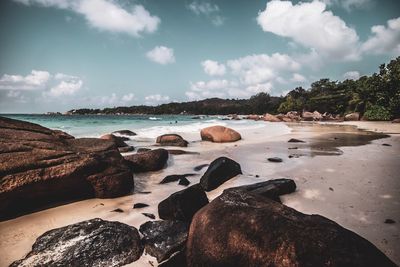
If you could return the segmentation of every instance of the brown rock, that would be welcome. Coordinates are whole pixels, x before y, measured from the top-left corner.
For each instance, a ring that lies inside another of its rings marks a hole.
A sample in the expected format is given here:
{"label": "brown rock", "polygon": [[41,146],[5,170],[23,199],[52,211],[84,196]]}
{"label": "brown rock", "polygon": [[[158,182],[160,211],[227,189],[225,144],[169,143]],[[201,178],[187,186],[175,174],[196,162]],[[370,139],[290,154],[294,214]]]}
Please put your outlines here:
{"label": "brown rock", "polygon": [[400,123],[400,118],[398,118],[393,120],[392,119],[392,123]]}
{"label": "brown rock", "polygon": [[222,126],[210,126],[212,127],[208,127],[201,130],[201,136],[202,140],[206,141],[217,142],[233,142],[237,141],[241,139],[241,135],[239,133],[232,129]]}
{"label": "brown rock", "polygon": [[138,172],[157,171],[162,169],[166,165],[168,158],[168,151],[164,149],[157,149],[134,154],[130,155],[124,157],[133,171],[134,172]]}
{"label": "brown rock", "polygon": [[127,140],[125,138],[116,136],[112,134],[105,134],[100,137],[100,139],[107,140],[109,140],[115,143],[117,147],[125,147],[129,146],[123,141]]}
{"label": "brown rock", "polygon": [[268,113],[266,113],[263,118],[264,121],[275,122],[281,122],[281,119],[280,119],[273,115]]}
{"label": "brown rock", "polygon": [[162,146],[172,146],[187,147],[188,143],[187,141],[183,139],[180,135],[174,134],[167,134],[159,136],[158,136],[156,140],[156,143]]}
{"label": "brown rock", "polygon": [[112,141],[90,138],[73,139],[67,134],[51,130],[36,124],[0,117],[0,219],[8,218],[68,201],[94,197],[103,198],[118,197],[129,193],[133,187],[133,178],[130,170]]}
{"label": "brown rock", "polygon": [[353,113],[352,113],[345,115],[344,120],[347,121],[358,121],[360,118],[360,114],[357,112]]}
{"label": "brown rock", "polygon": [[246,119],[259,121],[257,120],[260,120],[260,115],[256,115],[252,114],[253,115],[249,115],[244,118]]}

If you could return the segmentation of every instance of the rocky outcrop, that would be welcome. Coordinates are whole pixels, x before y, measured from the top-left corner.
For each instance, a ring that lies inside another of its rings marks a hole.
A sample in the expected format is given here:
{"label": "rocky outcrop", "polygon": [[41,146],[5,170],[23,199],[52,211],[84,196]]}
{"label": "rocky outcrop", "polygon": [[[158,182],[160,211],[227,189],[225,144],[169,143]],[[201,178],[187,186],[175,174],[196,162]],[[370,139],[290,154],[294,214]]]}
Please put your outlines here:
{"label": "rocky outcrop", "polygon": [[176,175],[169,175],[163,178],[161,182],[159,183],[162,184],[169,183],[178,181],[184,179],[186,179],[186,177],[193,176],[197,175],[196,174],[190,173],[186,174]]}
{"label": "rocky outcrop", "polygon": [[322,114],[317,111],[311,112],[303,111],[302,115],[302,119],[306,121],[317,121],[322,120],[323,117]]}
{"label": "rocky outcrop", "polygon": [[158,136],[156,140],[156,143],[162,146],[170,146],[187,147],[188,143],[187,141],[183,139],[180,135],[174,134],[167,134],[159,136]]}
{"label": "rocky outcrop", "polygon": [[239,174],[242,174],[241,168],[239,164],[231,159],[224,157],[220,157],[213,161],[210,165],[207,170],[201,178],[200,180],[200,184],[206,192],[215,189],[228,180],[234,177]]}
{"label": "rocky outcrop", "polygon": [[0,117],[0,219],[8,218],[68,201],[91,197],[106,198],[118,197],[130,193],[133,188],[133,178],[132,173],[117,149],[113,141],[90,138],[75,139],[66,134],[51,130],[36,124]]}
{"label": "rocky outcrop", "polygon": [[134,151],[134,147],[132,146],[128,146],[124,147],[118,147],[118,151],[121,153],[125,153]]}
{"label": "rocky outcrop", "polygon": [[397,266],[372,244],[363,238],[328,219],[318,215],[307,215],[264,197],[239,190],[227,191],[196,213],[191,224],[187,244],[187,266],[293,266],[352,266],[356,267],[377,266]]}
{"label": "rocky outcrop", "polygon": [[120,130],[112,132],[113,134],[117,134],[125,136],[136,136],[137,134],[129,130]]}
{"label": "rocky outcrop", "polygon": [[100,139],[107,140],[109,140],[115,143],[116,146],[120,148],[123,147],[127,147],[128,145],[123,141],[126,141],[127,140],[123,137],[116,136],[112,134],[105,134],[100,137]]}
{"label": "rocky outcrop", "polygon": [[353,113],[352,113],[345,115],[344,120],[347,121],[358,121],[360,118],[360,114],[357,112]]}
{"label": "rocky outcrop", "polygon": [[241,139],[241,135],[239,133],[232,129],[222,126],[213,126],[202,129],[200,134],[203,141],[208,141],[220,143],[225,142],[233,142],[237,141]]}
{"label": "rocky outcrop", "polygon": [[159,263],[163,261],[168,259],[171,255],[179,251],[182,251],[185,247],[189,228],[189,224],[185,222],[179,221],[167,221],[150,221],[145,223],[140,226],[139,230],[143,236],[143,242],[145,247],[145,251],[150,255],[155,257]]}
{"label": "rocky outcrop", "polygon": [[207,196],[200,185],[196,184],[185,189],[174,193],[164,200],[158,204],[158,208],[159,218],[166,220],[177,220],[190,222],[194,214],[200,209],[204,206],[208,204],[208,200]]}
{"label": "rocky outcrop", "polygon": [[263,118],[264,121],[273,122],[281,122],[282,120],[271,114],[267,113],[266,113]]}
{"label": "rocky outcrop", "polygon": [[94,219],[51,230],[38,237],[31,250],[26,257],[11,264],[11,267],[24,266],[122,266],[135,261],[142,255],[143,249],[137,229],[131,226],[118,222],[112,222],[99,219]]}
{"label": "rocky outcrop", "polygon": [[133,171],[139,173],[137,172],[157,171],[162,169],[166,165],[168,158],[168,151],[164,149],[157,149],[153,150],[147,151],[130,155],[124,157],[127,162]]}

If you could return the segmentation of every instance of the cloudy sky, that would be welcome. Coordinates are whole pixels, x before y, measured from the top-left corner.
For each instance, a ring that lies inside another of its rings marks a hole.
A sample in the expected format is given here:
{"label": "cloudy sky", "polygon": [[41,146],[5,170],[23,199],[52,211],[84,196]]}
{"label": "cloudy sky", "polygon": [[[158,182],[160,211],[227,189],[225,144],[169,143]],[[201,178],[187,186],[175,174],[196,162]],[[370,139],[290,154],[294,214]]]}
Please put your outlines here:
{"label": "cloudy sky", "polygon": [[273,95],[282,95],[297,86],[307,87],[311,82],[321,78],[330,78],[334,80],[352,79],[375,72],[380,64],[400,55],[400,0],[320,0],[311,1],[223,0],[213,1],[167,0],[1,0],[0,5],[0,113],[28,113],[52,111],[65,111],[73,108],[126,106],[140,104],[156,105],[164,102],[194,100],[212,97],[233,98],[247,98],[259,92],[267,92]]}

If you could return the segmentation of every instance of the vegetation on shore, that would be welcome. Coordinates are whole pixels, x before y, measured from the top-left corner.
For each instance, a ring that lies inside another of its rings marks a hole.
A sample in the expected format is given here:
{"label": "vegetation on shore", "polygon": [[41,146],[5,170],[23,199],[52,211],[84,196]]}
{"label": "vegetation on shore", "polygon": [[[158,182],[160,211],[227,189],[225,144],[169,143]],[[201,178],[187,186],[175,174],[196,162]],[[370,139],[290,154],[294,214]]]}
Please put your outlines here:
{"label": "vegetation on shore", "polygon": [[275,97],[265,93],[260,93],[247,99],[225,99],[213,98],[197,101],[177,103],[176,102],[154,106],[148,106],[142,105],[138,106],[97,109],[83,109],[71,110],[68,114],[203,114],[207,115],[246,114],[285,113],[291,111],[301,111],[305,110],[312,111],[316,110],[322,113],[338,114],[342,115],[353,112],[359,112],[362,117],[369,120],[388,120],[400,117],[400,56],[386,64],[380,65],[378,72],[368,76],[363,76],[356,80],[332,81],[328,79],[322,79],[312,83],[309,89],[298,87],[289,92],[286,96]]}

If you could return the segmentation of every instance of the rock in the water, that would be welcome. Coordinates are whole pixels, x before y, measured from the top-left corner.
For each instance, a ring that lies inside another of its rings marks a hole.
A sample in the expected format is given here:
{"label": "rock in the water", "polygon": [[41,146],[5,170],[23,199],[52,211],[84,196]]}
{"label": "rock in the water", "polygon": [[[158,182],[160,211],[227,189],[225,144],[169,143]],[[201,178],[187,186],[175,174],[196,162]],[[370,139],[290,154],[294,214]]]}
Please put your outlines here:
{"label": "rock in the water", "polygon": [[150,221],[145,223],[140,226],[139,230],[143,235],[143,239],[145,247],[146,252],[152,256],[156,257],[158,262],[161,262],[167,259],[174,253],[183,250],[186,244],[189,227],[188,223],[180,221],[165,220],[167,221]]}
{"label": "rock in the water", "polygon": [[134,209],[138,209],[147,207],[150,205],[143,203],[135,203],[133,206]]}
{"label": "rock in the water", "polygon": [[0,117],[0,219],[8,218],[68,201],[94,197],[101,198],[119,197],[130,193],[133,188],[133,177],[130,169],[112,141],[93,138],[83,138],[75,139],[38,125],[26,122]]}
{"label": "rock in the water", "polygon": [[143,215],[151,219],[155,219],[155,215],[151,213],[142,213]]}
{"label": "rock in the water", "polygon": [[132,146],[127,146],[125,147],[118,147],[119,152],[121,153],[125,153],[129,152],[134,151],[134,147]]}
{"label": "rock in the water", "polygon": [[166,220],[173,220],[190,221],[195,213],[204,206],[208,204],[208,198],[203,189],[199,184],[195,184],[183,190],[174,193],[164,200],[158,204],[158,208],[159,218]]}
{"label": "rock in the water", "polygon": [[225,192],[205,207],[196,213],[191,224],[187,244],[187,263],[188,267],[197,266],[278,266],[320,266],[325,267],[338,266],[368,267],[377,266],[397,266],[372,244],[363,238],[328,219],[318,215],[307,215],[264,197],[239,190],[233,190]]}
{"label": "rock in the water", "polygon": [[156,149],[140,153],[129,155],[124,157],[134,172],[138,172],[155,171],[161,170],[166,164],[168,159],[168,152],[164,149]]}
{"label": "rock in the water", "polygon": [[180,185],[187,186],[191,183],[190,182],[186,177],[184,177],[180,179],[178,184]]}
{"label": "rock in the water", "polygon": [[110,141],[114,142],[117,147],[125,147],[129,146],[123,141],[125,141],[127,140],[122,137],[116,136],[112,134],[105,134],[100,137],[100,139],[106,140],[110,140]]}
{"label": "rock in the water", "polygon": [[272,158],[268,158],[268,161],[276,163],[279,163],[283,161],[281,158],[277,157],[270,157]]}
{"label": "rock in the water", "polygon": [[205,191],[210,191],[216,188],[228,180],[234,177],[239,174],[242,174],[241,168],[239,164],[231,159],[224,157],[220,157],[213,161],[210,165],[207,170],[201,178],[200,181],[201,186],[203,187]]}
{"label": "rock in the water", "polygon": [[203,164],[199,165],[193,168],[194,171],[199,171],[203,169],[204,167],[208,167],[210,165],[208,164]]}
{"label": "rock in the water", "polygon": [[292,138],[288,140],[288,142],[293,143],[305,143],[305,141],[298,139]]}
{"label": "rock in the water", "polygon": [[167,134],[159,136],[158,136],[156,140],[156,143],[162,146],[172,146],[187,147],[188,143],[187,141],[183,139],[180,135],[174,134]]}
{"label": "rock in the water", "polygon": [[273,122],[281,122],[281,119],[280,119],[273,115],[268,113],[266,113],[263,118],[264,121]]}
{"label": "rock in the water", "polygon": [[176,175],[169,175],[164,178],[163,179],[160,183],[161,184],[169,183],[171,182],[175,182],[183,178],[185,178],[189,176],[193,176],[197,174],[189,173],[188,174]]}
{"label": "rock in the water", "polygon": [[118,222],[105,221],[98,218],[86,221],[51,230],[38,237],[31,250],[26,257],[11,264],[12,267],[23,266],[122,266],[135,261],[142,255],[143,249],[138,231],[134,227]]}
{"label": "rock in the water", "polygon": [[357,112],[353,113],[352,113],[345,115],[344,120],[347,121],[358,121],[360,118],[360,114]]}
{"label": "rock in the water", "polygon": [[233,142],[237,141],[241,139],[241,135],[239,133],[232,129],[222,126],[213,126],[202,129],[200,134],[203,141],[208,141],[221,143],[222,142]]}
{"label": "rock in the water", "polygon": [[137,134],[129,130],[117,130],[119,131],[114,131],[113,134],[117,134],[127,136],[136,136]]}

